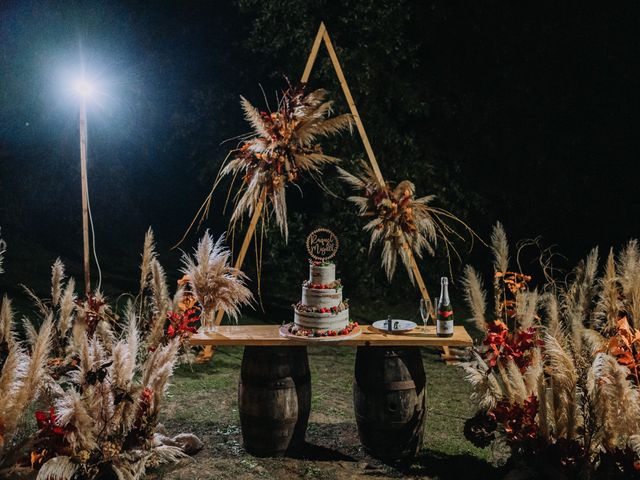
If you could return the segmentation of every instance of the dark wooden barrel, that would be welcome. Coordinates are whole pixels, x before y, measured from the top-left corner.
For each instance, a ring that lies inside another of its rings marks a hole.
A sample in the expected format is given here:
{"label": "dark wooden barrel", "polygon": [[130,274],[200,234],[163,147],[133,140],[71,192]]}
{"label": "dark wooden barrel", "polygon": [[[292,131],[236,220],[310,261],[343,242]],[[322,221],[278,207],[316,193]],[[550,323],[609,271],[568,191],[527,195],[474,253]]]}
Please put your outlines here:
{"label": "dark wooden barrel", "polygon": [[426,405],[426,379],[420,351],[418,347],[391,348],[387,347],[370,347],[364,346],[357,349],[353,390],[355,415],[360,439],[365,451],[371,455],[386,461],[393,461],[415,456],[422,446],[424,436]]}
{"label": "dark wooden barrel", "polygon": [[306,347],[256,347],[248,346],[244,349],[238,395],[238,402],[244,445],[247,452],[257,456],[280,456],[303,445],[310,411],[311,399],[311,382]]}

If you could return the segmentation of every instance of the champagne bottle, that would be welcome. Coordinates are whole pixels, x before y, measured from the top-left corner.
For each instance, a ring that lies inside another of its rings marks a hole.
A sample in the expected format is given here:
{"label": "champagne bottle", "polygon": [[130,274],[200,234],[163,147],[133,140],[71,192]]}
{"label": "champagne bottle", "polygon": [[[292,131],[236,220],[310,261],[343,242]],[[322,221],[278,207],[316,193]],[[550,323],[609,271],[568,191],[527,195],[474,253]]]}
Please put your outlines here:
{"label": "champagne bottle", "polygon": [[448,277],[441,277],[441,292],[438,300],[436,324],[436,334],[440,337],[451,337],[453,334],[453,330],[454,318],[453,311],[448,292]]}

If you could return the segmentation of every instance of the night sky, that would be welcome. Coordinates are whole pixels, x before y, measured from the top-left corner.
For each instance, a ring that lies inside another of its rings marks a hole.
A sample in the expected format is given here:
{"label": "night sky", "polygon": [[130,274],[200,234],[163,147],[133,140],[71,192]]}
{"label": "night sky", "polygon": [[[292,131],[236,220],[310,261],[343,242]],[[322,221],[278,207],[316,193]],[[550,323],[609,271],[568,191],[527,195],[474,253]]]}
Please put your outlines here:
{"label": "night sky", "polygon": [[[494,221],[502,220],[512,240],[539,236],[572,263],[597,244],[604,250],[639,235],[640,217],[638,190],[640,119],[640,14],[637,2],[619,3],[598,9],[541,2],[519,7],[509,2],[400,2],[341,1],[297,2],[84,2],[6,1],[0,3],[0,227],[9,247],[2,289],[32,281],[37,272],[47,273],[51,261],[60,254],[77,276],[82,258],[77,99],[69,90],[70,79],[78,72],[80,44],[89,70],[102,92],[89,107],[89,180],[98,251],[111,284],[127,289],[135,280],[135,268],[145,229],[153,225],[166,261],[176,263],[179,253],[167,253],[170,245],[178,240],[207,193],[217,167],[233,145],[220,142],[247,131],[238,102],[241,93],[260,105],[263,101],[259,83],[270,93],[283,86],[282,73],[298,78],[320,20],[324,20],[345,61],[343,66],[384,172],[414,177],[422,194],[430,193],[430,180],[447,203],[486,238]],[[395,147],[384,124],[409,132],[413,144]],[[226,221],[218,207],[207,226],[221,234]],[[471,259],[487,258],[487,250],[475,249]],[[385,14],[394,18],[386,32]],[[384,49],[396,37],[397,45]]]}

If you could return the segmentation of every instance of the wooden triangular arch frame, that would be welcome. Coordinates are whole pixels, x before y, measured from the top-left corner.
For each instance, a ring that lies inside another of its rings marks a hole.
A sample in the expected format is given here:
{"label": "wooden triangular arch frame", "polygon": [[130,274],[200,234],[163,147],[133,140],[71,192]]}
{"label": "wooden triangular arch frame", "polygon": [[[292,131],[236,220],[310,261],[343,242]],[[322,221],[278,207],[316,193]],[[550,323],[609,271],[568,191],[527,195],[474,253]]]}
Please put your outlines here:
{"label": "wooden triangular arch frame", "polygon": [[[370,164],[378,182],[382,185],[386,183],[382,174],[360,117],[329,35],[325,25],[321,22],[301,79],[301,83],[306,84],[309,78],[319,52],[321,44],[324,43],[337,76],[349,108],[364,146]],[[241,269],[252,238],[255,234],[257,224],[261,216],[267,192],[263,190],[255,207],[246,233],[235,263],[235,269]],[[413,274],[420,291],[422,297],[428,305],[432,305],[429,294],[411,249],[405,243],[403,247],[408,255]],[[216,325],[220,324],[224,315],[224,311],[218,311],[215,320]],[[207,346],[204,353],[204,359],[211,358],[212,352],[211,347]]]}

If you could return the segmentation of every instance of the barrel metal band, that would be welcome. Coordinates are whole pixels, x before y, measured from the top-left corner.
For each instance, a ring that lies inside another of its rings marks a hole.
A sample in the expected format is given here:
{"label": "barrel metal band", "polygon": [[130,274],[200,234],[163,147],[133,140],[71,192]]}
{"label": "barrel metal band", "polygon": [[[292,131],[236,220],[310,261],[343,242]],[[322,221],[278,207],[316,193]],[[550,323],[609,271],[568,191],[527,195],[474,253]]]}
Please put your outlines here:
{"label": "barrel metal band", "polygon": [[357,385],[363,390],[374,391],[389,391],[408,390],[415,389],[417,384],[412,380],[398,381],[392,382],[369,384],[363,384],[356,381]]}

